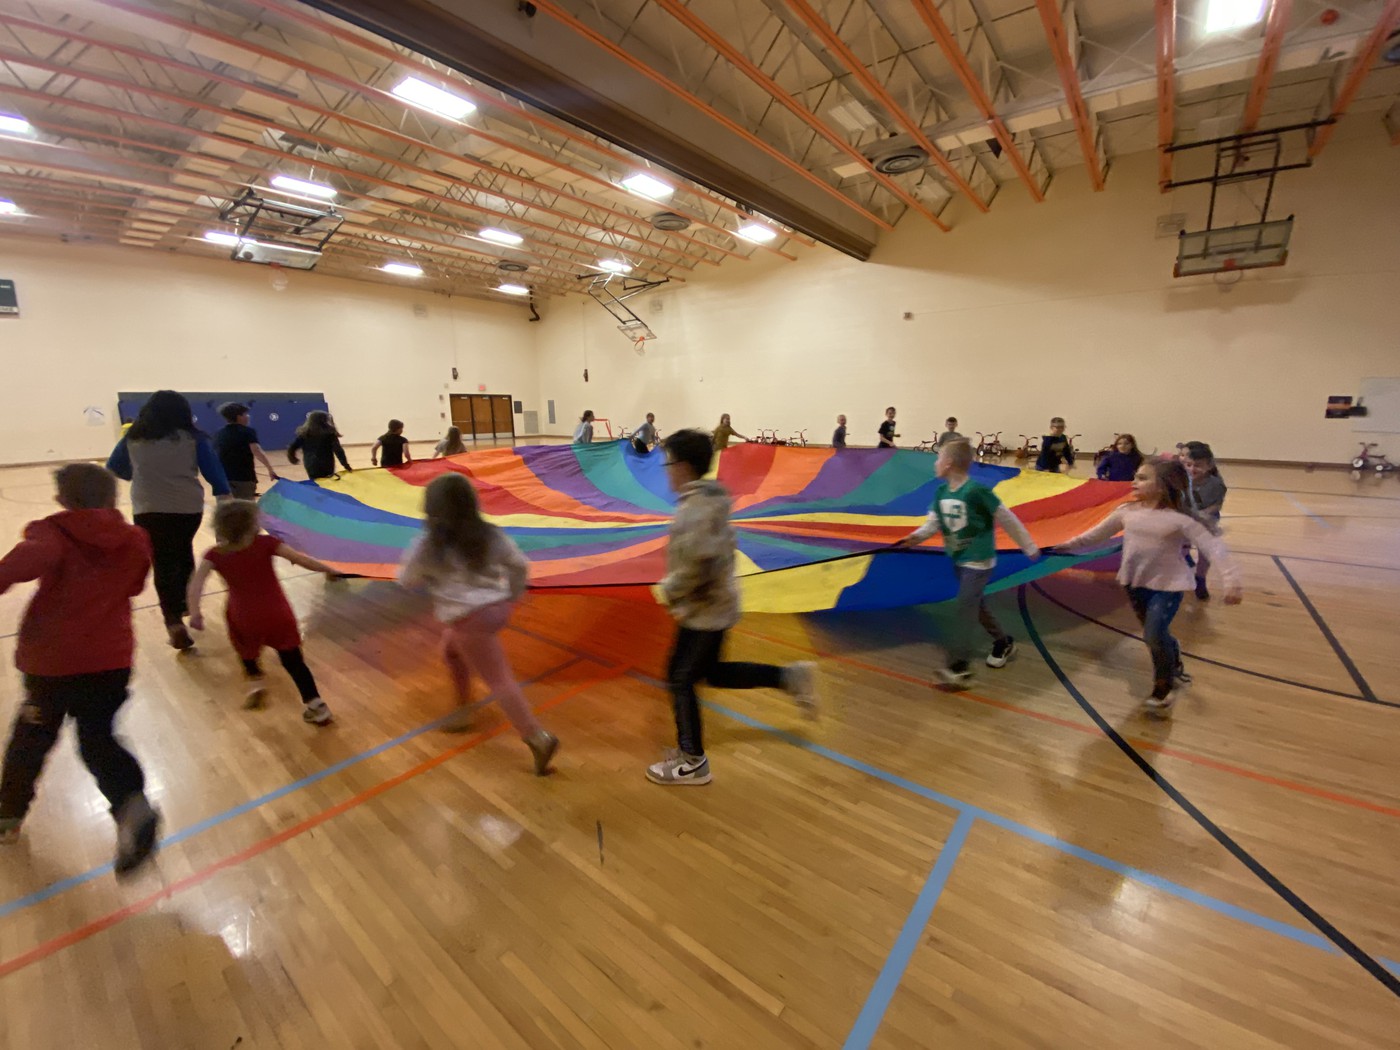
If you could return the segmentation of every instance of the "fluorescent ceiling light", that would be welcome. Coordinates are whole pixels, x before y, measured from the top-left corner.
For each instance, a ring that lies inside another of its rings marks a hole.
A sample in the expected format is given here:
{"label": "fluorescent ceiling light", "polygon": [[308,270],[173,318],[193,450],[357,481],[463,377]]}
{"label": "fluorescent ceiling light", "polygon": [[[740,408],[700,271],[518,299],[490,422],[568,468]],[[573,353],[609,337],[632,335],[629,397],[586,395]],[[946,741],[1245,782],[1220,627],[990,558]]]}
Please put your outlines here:
{"label": "fluorescent ceiling light", "polygon": [[279,174],[272,177],[270,185],[286,191],[326,199],[335,198],[339,192],[332,187],[285,175]]}
{"label": "fluorescent ceiling light", "polygon": [[232,247],[239,243],[239,237],[235,234],[219,231],[206,231],[203,237],[204,240],[215,244]]}
{"label": "fluorescent ceiling light", "polygon": [[394,95],[412,104],[455,120],[461,120],[477,108],[474,103],[416,77],[410,75],[391,90]]}
{"label": "fluorescent ceiling light", "polygon": [[779,235],[769,227],[756,222],[749,222],[742,226],[736,231],[739,236],[757,244],[765,244],[775,239]]}
{"label": "fluorescent ceiling light", "polygon": [[8,199],[0,199],[0,216],[12,216],[20,214],[20,208],[16,203]]}
{"label": "fluorescent ceiling light", "polygon": [[525,295],[529,294],[530,290],[527,286],[519,284],[509,283],[504,283],[497,286],[496,290],[500,292],[512,295]]}
{"label": "fluorescent ceiling light", "polygon": [[423,271],[418,265],[394,262],[383,264],[383,266],[379,268],[384,272],[400,276],[411,277],[417,278],[423,276]]}
{"label": "fluorescent ceiling light", "polygon": [[484,228],[478,233],[481,239],[509,246],[517,246],[523,243],[524,237],[506,230],[498,228]]}
{"label": "fluorescent ceiling light", "polygon": [[13,135],[30,135],[34,132],[32,125],[22,117],[10,114],[0,113],[0,134]]}
{"label": "fluorescent ceiling light", "polygon": [[638,172],[622,180],[621,185],[631,191],[645,197],[655,200],[664,200],[670,197],[674,192],[674,188],[644,172]]}
{"label": "fluorescent ceiling light", "polygon": [[626,274],[631,272],[633,267],[625,262],[620,260],[610,259],[600,259],[598,264],[600,268],[613,273],[622,274]]}
{"label": "fluorescent ceiling light", "polygon": [[1252,25],[1262,20],[1264,15],[1265,0],[1207,0],[1205,27],[1205,33],[1214,33],[1238,29]]}

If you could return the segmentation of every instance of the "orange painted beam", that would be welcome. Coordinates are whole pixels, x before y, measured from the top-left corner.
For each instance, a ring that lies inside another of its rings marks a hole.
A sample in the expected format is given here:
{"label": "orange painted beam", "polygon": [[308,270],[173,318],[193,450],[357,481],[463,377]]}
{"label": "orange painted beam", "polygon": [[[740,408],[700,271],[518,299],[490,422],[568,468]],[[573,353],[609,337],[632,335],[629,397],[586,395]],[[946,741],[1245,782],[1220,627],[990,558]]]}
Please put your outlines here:
{"label": "orange painted beam", "polygon": [[1068,32],[1062,17],[1058,0],[1035,0],[1075,125],[1076,133],[1094,190],[1101,191],[1104,187],[1104,173],[1099,163],[1094,143],[1091,120],[1071,53]]}
{"label": "orange painted beam", "polygon": [[971,67],[966,55],[944,20],[930,0],[912,0],[912,4],[932,34],[950,65],[972,100],[987,121],[1007,157],[1036,202],[1042,202],[1044,197],[1010,132],[995,111],[994,105],[985,88]]}
{"label": "orange painted beam", "polygon": [[[378,40],[344,26],[335,18],[326,18],[300,6],[280,3],[275,0],[248,0],[256,6],[321,33],[433,79],[441,77],[441,70],[412,54],[393,49]],[[568,125],[533,110],[514,99],[480,94],[467,85],[455,81],[453,87],[484,109],[494,109],[521,117],[542,130],[566,139],[629,169],[637,167],[637,159],[620,152],[608,142],[578,131]],[[683,180],[683,188],[705,204],[715,206],[740,218],[750,218],[748,213],[723,197],[711,195],[712,191]],[[701,216],[684,209],[673,201],[667,207],[711,229],[723,230]],[[593,181],[597,177],[584,170],[555,163],[566,171]],[[817,243],[814,239],[795,231],[789,231],[787,235],[810,247]],[[518,146],[510,146],[523,154],[527,151]],[[115,0],[98,0],[111,6]]]}
{"label": "orange painted beam", "polygon": [[639,60],[601,34],[595,31],[551,0],[531,0],[540,12],[548,15],[672,95],[682,100],[828,195],[883,229],[892,231],[893,225],[872,212],[828,182],[714,108],[664,75]]}
{"label": "orange painted beam", "polygon": [[980,211],[986,212],[989,207],[913,119],[874,76],[827,22],[819,16],[806,0],[786,0],[787,5],[822,41],[830,52],[840,60],[870,95],[877,99],[893,118],[929,156],[960,192],[967,196]]}
{"label": "orange painted beam", "polygon": [[1174,69],[1176,46],[1176,0],[1156,0],[1156,77],[1157,81],[1159,186],[1163,193],[1167,192],[1172,179],[1172,166],[1173,156],[1169,151],[1174,139],[1174,106],[1175,90]]}
{"label": "orange painted beam", "polygon": [[1276,70],[1291,11],[1292,0],[1271,0],[1267,17],[1265,35],[1258,63],[1248,96],[1244,118],[1240,130],[1242,134],[1255,131],[1263,109],[1270,84]]}
{"label": "orange painted beam", "polygon": [[1337,96],[1329,116],[1335,122],[1318,128],[1309,149],[1309,157],[1315,157],[1320,154],[1334,133],[1337,121],[1346,111],[1374,66],[1388,36],[1400,22],[1400,0],[1388,0],[1376,25],[1368,36],[1365,44],[1357,55]]}
{"label": "orange painted beam", "polygon": [[818,118],[705,22],[701,20],[687,7],[675,0],[653,0],[656,4],[705,42],[737,69],[765,90],[777,101],[840,151],[866,168],[884,186],[906,203],[946,232],[950,229],[940,218],[894,180],[878,171],[868,158]]}
{"label": "orange painted beam", "polygon": [[[21,54],[0,50],[0,60],[107,86],[119,91],[139,94],[217,115],[221,118],[277,131],[284,130],[281,124],[248,114],[226,110],[212,104],[153,88]],[[317,166],[351,181],[366,182],[434,199],[453,207],[486,216],[489,222],[503,217],[499,213],[456,198],[384,179],[322,161]],[[590,247],[587,253],[548,242],[541,242],[543,246],[590,259],[589,266],[596,260],[597,242],[590,238],[521,218],[511,217],[513,225],[536,229],[546,234],[572,239]],[[153,122],[142,114],[108,109],[77,100],[19,88],[0,87],[0,92],[36,98],[67,107],[101,111],[126,119]],[[183,125],[162,122],[170,129],[236,145],[240,148],[286,160],[287,153],[256,142],[250,142]],[[400,162],[399,167],[442,181],[453,182],[452,176]],[[323,139],[310,132],[296,132],[304,137],[330,145],[332,140]],[[350,152],[369,153],[355,148],[333,144]],[[392,202],[397,210],[413,210],[396,202]]]}
{"label": "orange painted beam", "polygon": [[[516,173],[449,151],[391,129],[282,94],[252,82],[186,64],[168,56],[120,44],[16,16],[0,13],[0,23],[32,30],[118,54],[122,54],[243,90],[286,106],[312,113],[324,120],[331,120],[515,182],[617,217],[632,225],[649,228],[643,218],[573,194]],[[242,48],[370,98],[401,108],[407,105],[390,93],[360,85],[352,80],[265,48],[163,17],[160,23],[195,31],[217,41]],[[497,189],[489,192],[513,203],[621,236],[653,249],[688,259],[699,257],[672,246],[600,224]],[[404,167],[400,158],[319,137],[300,128],[284,128],[291,133],[320,141],[329,147],[359,153],[387,165]],[[680,240],[697,245],[702,252],[710,249],[739,258],[747,257],[717,245],[701,242],[686,234],[674,234]],[[472,132],[502,145],[507,143],[473,127]],[[114,0],[108,5],[126,9]],[[513,218],[502,213],[500,219]]]}

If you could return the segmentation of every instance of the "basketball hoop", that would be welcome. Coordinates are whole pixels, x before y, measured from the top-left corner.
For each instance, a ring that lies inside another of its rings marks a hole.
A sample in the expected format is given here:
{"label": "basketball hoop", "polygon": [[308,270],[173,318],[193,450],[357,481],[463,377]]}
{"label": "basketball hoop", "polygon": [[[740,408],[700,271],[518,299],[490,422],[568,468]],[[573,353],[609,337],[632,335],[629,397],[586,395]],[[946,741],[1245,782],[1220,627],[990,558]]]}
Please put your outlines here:
{"label": "basketball hoop", "polygon": [[644,356],[646,351],[645,352],[646,337],[643,336],[635,340],[634,345],[634,352],[639,356]]}
{"label": "basketball hoop", "polygon": [[270,278],[270,283],[274,290],[280,292],[286,290],[289,284],[289,279],[286,273],[283,272],[283,264],[276,262],[270,262],[269,265],[271,271]]}

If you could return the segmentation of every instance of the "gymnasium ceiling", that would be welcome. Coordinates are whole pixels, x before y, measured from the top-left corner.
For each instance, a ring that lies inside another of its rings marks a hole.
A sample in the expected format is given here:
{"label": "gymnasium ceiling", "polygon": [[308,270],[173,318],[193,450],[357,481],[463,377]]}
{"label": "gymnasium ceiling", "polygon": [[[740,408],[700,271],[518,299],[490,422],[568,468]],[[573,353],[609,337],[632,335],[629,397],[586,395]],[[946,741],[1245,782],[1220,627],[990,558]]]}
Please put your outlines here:
{"label": "gymnasium ceiling", "polygon": [[[894,222],[969,227],[1005,193],[1042,199],[1065,179],[1103,186],[1115,158],[1178,143],[1329,117],[1375,124],[1377,140],[1400,144],[1400,67],[1386,54],[1400,44],[1400,0],[1253,0],[1265,17],[1243,29],[1206,33],[1204,0],[839,0],[318,0],[0,0],[0,232],[228,258],[230,248],[205,241],[224,201],[281,173],[334,187],[343,221],[317,271],[501,300],[500,283],[526,284],[539,299],[582,290],[601,263],[632,266],[632,278],[684,280],[697,267],[740,264],[758,254],[794,258],[794,247],[820,241],[863,259]],[[411,76],[475,104],[458,119],[404,101],[393,90]],[[646,170],[675,190],[660,204],[621,187],[621,179]],[[504,229],[522,239],[513,247],[480,239],[482,228]],[[736,233],[751,221],[778,234],[764,245]],[[684,217],[685,230],[661,231],[650,220],[661,211]],[[380,270],[393,261],[422,267],[417,279]],[[1312,154],[1327,146],[1331,126],[1312,135]],[[897,156],[912,170],[881,172]]]}

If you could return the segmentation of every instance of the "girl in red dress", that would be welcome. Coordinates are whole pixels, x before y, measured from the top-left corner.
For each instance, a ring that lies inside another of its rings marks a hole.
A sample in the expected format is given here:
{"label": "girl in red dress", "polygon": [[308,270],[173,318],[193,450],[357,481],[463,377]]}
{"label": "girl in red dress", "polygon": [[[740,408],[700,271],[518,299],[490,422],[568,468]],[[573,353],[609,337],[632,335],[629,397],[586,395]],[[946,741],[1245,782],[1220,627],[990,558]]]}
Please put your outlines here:
{"label": "girl in red dress", "polygon": [[226,619],[231,643],[241,659],[249,683],[245,708],[261,708],[267,690],[258,658],[264,646],[273,648],[298,688],[303,702],[303,720],[322,727],[333,721],[331,712],[318,693],[317,685],[301,651],[301,639],[295,617],[275,573],[273,557],[279,557],[333,579],[340,576],[335,570],[269,535],[261,534],[257,503],[233,499],[219,504],[213,515],[213,528],[218,544],[205,553],[189,585],[190,626],[198,632],[205,628],[200,605],[205,582],[210,573],[216,570],[228,584]]}

